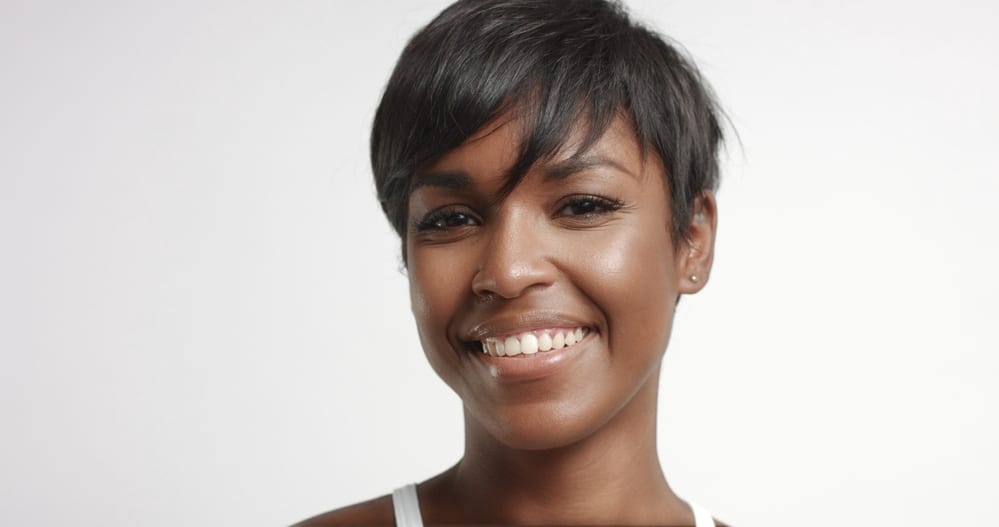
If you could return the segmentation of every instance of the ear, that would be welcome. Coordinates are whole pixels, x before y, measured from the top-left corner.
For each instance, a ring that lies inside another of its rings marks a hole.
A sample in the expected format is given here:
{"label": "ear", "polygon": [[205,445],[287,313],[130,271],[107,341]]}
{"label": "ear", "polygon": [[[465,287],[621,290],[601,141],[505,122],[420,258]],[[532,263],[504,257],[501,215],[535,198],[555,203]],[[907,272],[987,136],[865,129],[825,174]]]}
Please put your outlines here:
{"label": "ear", "polygon": [[692,219],[686,233],[686,240],[681,240],[677,255],[678,289],[681,294],[691,294],[696,293],[702,289],[708,280],[713,262],[714,246],[717,227],[717,206],[715,197],[712,191],[704,190],[695,198]]}

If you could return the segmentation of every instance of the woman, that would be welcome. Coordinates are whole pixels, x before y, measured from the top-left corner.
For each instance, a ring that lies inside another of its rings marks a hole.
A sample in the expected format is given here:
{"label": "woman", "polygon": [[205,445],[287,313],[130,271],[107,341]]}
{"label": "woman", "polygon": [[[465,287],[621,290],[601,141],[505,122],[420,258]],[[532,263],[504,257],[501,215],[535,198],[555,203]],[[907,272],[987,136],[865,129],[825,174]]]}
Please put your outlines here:
{"label": "woman", "polygon": [[464,456],[456,465],[431,479],[386,496],[317,516],[301,525],[459,523],[713,525],[710,515],[676,496],[663,476],[656,448],[656,409],[659,373],[679,296],[698,292],[706,283],[711,269],[716,223],[717,150],[722,137],[713,100],[692,65],[655,34],[630,21],[623,9],[603,0],[459,0],[410,40],[389,82],[375,118],[371,143],[374,174],[383,209],[399,235],[410,281],[412,308],[425,354],[436,372],[463,399],[466,435]]}

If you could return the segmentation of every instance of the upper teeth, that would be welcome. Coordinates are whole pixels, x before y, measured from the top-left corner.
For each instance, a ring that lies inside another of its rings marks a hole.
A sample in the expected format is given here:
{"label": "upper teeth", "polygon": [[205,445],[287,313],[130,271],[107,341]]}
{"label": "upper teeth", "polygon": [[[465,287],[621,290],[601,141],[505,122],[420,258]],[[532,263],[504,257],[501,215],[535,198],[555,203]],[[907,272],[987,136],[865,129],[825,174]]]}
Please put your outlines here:
{"label": "upper teeth", "polygon": [[531,355],[537,353],[570,346],[582,340],[588,330],[582,327],[571,329],[548,329],[525,332],[520,334],[504,337],[488,337],[482,341],[483,352],[495,356],[501,356]]}

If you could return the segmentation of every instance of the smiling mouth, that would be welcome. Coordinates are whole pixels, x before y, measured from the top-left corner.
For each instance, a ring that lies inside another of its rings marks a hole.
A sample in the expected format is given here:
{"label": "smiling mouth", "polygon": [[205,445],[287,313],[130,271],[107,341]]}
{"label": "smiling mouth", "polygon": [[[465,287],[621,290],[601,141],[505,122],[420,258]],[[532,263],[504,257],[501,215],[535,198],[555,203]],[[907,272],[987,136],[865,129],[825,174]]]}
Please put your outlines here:
{"label": "smiling mouth", "polygon": [[589,334],[590,330],[586,327],[576,327],[574,328],[556,328],[533,330],[502,337],[488,337],[479,341],[483,353],[496,357],[506,357],[527,356],[562,349],[575,345]]}

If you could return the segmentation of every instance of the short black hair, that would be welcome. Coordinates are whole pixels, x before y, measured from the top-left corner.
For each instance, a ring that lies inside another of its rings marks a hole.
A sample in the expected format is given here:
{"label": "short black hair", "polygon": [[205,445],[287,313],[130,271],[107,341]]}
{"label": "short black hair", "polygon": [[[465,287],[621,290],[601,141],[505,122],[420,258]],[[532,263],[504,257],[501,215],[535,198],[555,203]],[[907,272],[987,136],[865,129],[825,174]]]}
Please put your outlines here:
{"label": "short black hair", "polygon": [[588,133],[579,153],[599,139],[618,112],[626,112],[644,152],[651,148],[662,160],[672,207],[671,228],[674,240],[681,240],[692,219],[694,198],[705,189],[716,190],[719,180],[717,154],[722,138],[715,98],[691,61],[665,38],[631,19],[620,3],[606,0],[458,0],[412,37],[396,64],[375,115],[371,139],[371,160],[378,197],[387,217],[403,241],[404,255],[411,177],[418,168],[462,144],[490,120],[507,111],[516,111],[525,119],[525,137],[506,188],[510,190],[537,160],[557,154],[577,125],[585,125]]}

